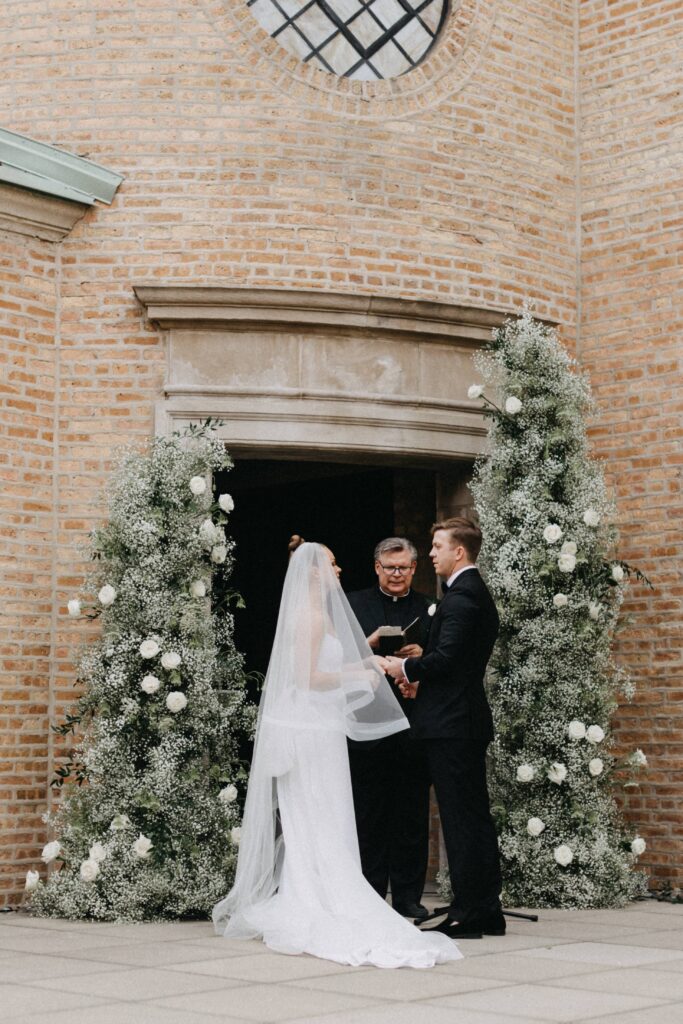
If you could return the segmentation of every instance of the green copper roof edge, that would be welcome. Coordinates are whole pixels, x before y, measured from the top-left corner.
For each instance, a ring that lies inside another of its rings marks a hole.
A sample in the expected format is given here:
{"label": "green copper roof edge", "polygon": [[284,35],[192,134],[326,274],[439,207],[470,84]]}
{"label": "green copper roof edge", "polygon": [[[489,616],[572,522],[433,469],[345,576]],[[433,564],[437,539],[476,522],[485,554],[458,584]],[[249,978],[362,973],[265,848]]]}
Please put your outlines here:
{"label": "green copper roof edge", "polygon": [[[0,128],[0,178],[35,189],[79,202],[92,204],[96,198],[109,205],[124,177],[83,158],[75,156],[53,147]],[[18,181],[22,172],[32,179],[32,183]],[[8,176],[18,172],[17,178],[13,179]]]}

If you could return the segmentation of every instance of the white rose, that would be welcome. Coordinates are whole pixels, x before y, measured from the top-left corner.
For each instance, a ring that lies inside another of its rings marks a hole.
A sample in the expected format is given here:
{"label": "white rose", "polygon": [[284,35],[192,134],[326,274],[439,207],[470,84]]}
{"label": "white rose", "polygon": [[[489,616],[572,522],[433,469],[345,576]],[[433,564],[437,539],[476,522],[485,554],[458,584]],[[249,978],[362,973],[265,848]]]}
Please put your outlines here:
{"label": "white rose", "polygon": [[212,548],[211,553],[211,561],[217,564],[221,564],[225,562],[227,555],[227,547],[224,545],[217,545]]}
{"label": "white rose", "polygon": [[576,555],[578,551],[576,542],[568,540],[562,544],[561,553],[566,554]]}
{"label": "white rose", "polygon": [[573,853],[570,847],[564,844],[554,848],[554,857],[557,863],[562,866],[567,866],[573,861]]}
{"label": "white rose", "polygon": [[178,668],[182,661],[181,656],[176,652],[170,651],[164,653],[161,658],[162,667],[167,670],[174,670]]}
{"label": "white rose", "polygon": [[72,599],[68,601],[67,607],[69,615],[74,617],[80,615],[81,611],[81,602],[77,599]]}
{"label": "white rose", "polygon": [[562,763],[554,762],[547,771],[547,778],[554,783],[559,785],[563,782],[567,775],[567,767]]}
{"label": "white rose", "polygon": [[234,501],[231,495],[227,493],[220,495],[218,501],[219,506],[224,513],[229,513],[233,511],[235,506]]}
{"label": "white rose", "polygon": [[113,603],[117,595],[115,588],[109,584],[105,584],[100,590],[98,594],[98,598],[103,607],[108,607]]}
{"label": "white rose", "polygon": [[530,764],[523,764],[518,766],[516,776],[517,781],[525,783],[532,781],[535,775],[535,769]]}
{"label": "white rose", "polygon": [[624,569],[618,564],[613,564],[611,572],[612,578],[617,582],[621,582],[624,578],[625,574]]}
{"label": "white rose", "polygon": [[603,761],[599,758],[594,758],[590,760],[588,767],[590,774],[594,777],[598,777],[603,771],[604,766]]}
{"label": "white rose", "polygon": [[100,871],[99,864],[94,859],[87,859],[80,864],[80,876],[83,881],[89,883],[94,881]]}
{"label": "white rose", "polygon": [[633,840],[631,844],[631,849],[632,853],[636,856],[640,856],[645,851],[646,847],[646,842],[642,837],[636,836]]}
{"label": "white rose", "polygon": [[206,595],[206,583],[202,580],[195,580],[190,584],[189,591],[190,595],[194,598],[204,598]]}
{"label": "white rose", "polygon": [[467,393],[469,400],[476,400],[480,398],[483,392],[483,386],[476,384],[472,384],[469,388]]}
{"label": "white rose", "polygon": [[135,856],[141,859],[146,859],[149,857],[150,851],[153,847],[152,841],[141,833],[138,838],[133,844],[132,847]]}
{"label": "white rose", "polygon": [[634,766],[642,767],[646,767],[648,764],[647,758],[643,751],[638,747],[634,752],[631,757],[631,761]]}
{"label": "white rose", "polygon": [[88,856],[90,860],[99,863],[105,859],[107,855],[107,851],[101,842],[94,842],[90,848]]}
{"label": "white rose", "polygon": [[161,684],[159,679],[155,676],[151,674],[147,674],[142,680],[140,684],[142,690],[148,694],[153,694],[158,691]]}
{"label": "white rose", "polygon": [[546,526],[543,532],[543,537],[546,542],[551,544],[557,542],[562,536],[562,530],[558,524],[551,523]]}
{"label": "white rose", "polygon": [[429,616],[433,616],[435,613],[437,607],[436,603],[432,603],[428,608],[427,611]]}
{"label": "white rose", "polygon": [[110,827],[110,831],[119,831],[126,830],[132,826],[132,823],[126,814],[117,814],[112,820]]}
{"label": "white rose", "polygon": [[166,698],[166,706],[171,713],[177,713],[181,711],[186,707],[188,702],[185,694],[180,691],[171,691]]}
{"label": "white rose", "polygon": [[231,840],[233,844],[238,846],[240,844],[241,836],[241,827],[236,826],[231,829],[230,836]]}
{"label": "white rose", "polygon": [[56,840],[45,845],[42,851],[41,858],[44,863],[48,864],[55,860],[61,854],[61,844]]}
{"label": "white rose", "polygon": [[32,891],[37,888],[40,881],[40,877],[39,872],[29,870],[26,875],[25,884],[25,891]]}
{"label": "white rose", "polygon": [[567,727],[567,733],[570,738],[574,740],[578,740],[583,739],[586,735],[586,727],[584,723],[578,720],[572,720]]}
{"label": "white rose", "polygon": [[588,606],[588,612],[590,619],[596,621],[599,619],[602,607],[600,603],[593,601],[591,601]]}
{"label": "white rose", "polygon": [[576,565],[576,556],[570,553],[566,552],[560,554],[558,558],[558,567],[560,571],[567,573],[572,572]]}
{"label": "white rose", "polygon": [[218,795],[220,801],[225,804],[228,805],[232,803],[236,800],[238,794],[237,789],[232,783],[221,789]]}
{"label": "white rose", "polygon": [[193,495],[200,496],[206,492],[206,480],[201,476],[195,476],[190,480],[189,485],[190,489]]}
{"label": "white rose", "polygon": [[553,603],[556,608],[562,608],[567,606],[568,602],[568,597],[563,593],[556,593],[553,598]]}
{"label": "white rose", "polygon": [[583,522],[590,527],[598,527],[600,520],[600,515],[594,508],[587,508],[583,515]]}
{"label": "white rose", "polygon": [[156,656],[160,652],[160,648],[156,640],[148,639],[140,643],[139,652],[142,658],[146,659],[150,659]]}
{"label": "white rose", "polygon": [[511,415],[515,415],[519,413],[522,408],[522,403],[516,396],[509,396],[505,402],[505,411]]}
{"label": "white rose", "polygon": [[586,737],[590,743],[595,744],[602,742],[605,737],[605,734],[602,728],[598,725],[592,725],[587,728]]}
{"label": "white rose", "polygon": [[527,831],[531,836],[536,837],[540,835],[546,827],[544,822],[539,817],[532,817],[528,819],[527,826]]}
{"label": "white rose", "polygon": [[203,546],[207,549],[211,548],[215,542],[216,538],[216,527],[211,519],[207,519],[202,522],[199,528],[198,534]]}

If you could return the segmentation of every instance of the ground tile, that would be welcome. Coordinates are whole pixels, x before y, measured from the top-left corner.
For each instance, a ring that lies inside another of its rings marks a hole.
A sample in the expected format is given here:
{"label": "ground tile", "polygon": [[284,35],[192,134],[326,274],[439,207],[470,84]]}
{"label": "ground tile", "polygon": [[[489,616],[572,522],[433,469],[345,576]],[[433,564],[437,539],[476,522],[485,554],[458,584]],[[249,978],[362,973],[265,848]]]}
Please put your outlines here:
{"label": "ground tile", "polygon": [[[513,1024],[512,1018],[505,1014],[461,1009],[455,1014],[452,1007],[438,1006],[431,1003],[420,1004],[419,1012],[415,1004],[403,1004],[393,1003],[374,1008],[356,1011],[351,1014],[343,1013],[320,1016],[296,1018],[296,1024]],[[516,1017],[514,1024],[548,1024],[536,1017]]]}
{"label": "ground tile", "polygon": [[[627,970],[602,971],[554,980],[555,986],[564,987],[581,988],[587,990],[620,993],[645,997],[650,996],[664,1000],[683,1000],[683,972],[672,970],[644,970],[638,967]],[[659,967],[667,967],[666,964]]]}
{"label": "ground tile", "polygon": [[271,1022],[332,1013],[336,1011],[354,1012],[374,1002],[370,998],[307,989],[275,984],[267,985],[244,986],[225,992],[218,991],[206,992],[154,1001],[156,1006],[165,1006],[180,1010],[184,1009],[213,1016],[227,1015],[259,1022]]}
{"label": "ground tile", "polygon": [[240,982],[229,979],[219,979],[179,972],[161,971],[149,968],[111,972],[92,972],[86,975],[75,977],[47,979],[33,983],[36,988],[83,993],[92,993],[109,1000],[115,999],[130,1001],[165,997],[189,993],[202,992],[218,988],[226,989],[239,986]]}
{"label": "ground tile", "polygon": [[[96,1009],[49,1012],[47,1016],[44,1011],[40,1014],[24,1014],[1,1019],[3,1024],[206,1024],[206,1015],[185,1011],[175,1011],[165,1008],[157,1008],[148,1004],[118,1003],[113,1005],[98,1005]],[[219,1024],[248,1024],[244,1019],[222,1016]]]}
{"label": "ground tile", "polygon": [[680,928],[658,931],[651,931],[647,933],[640,933],[636,941],[633,937],[616,938],[612,940],[618,944],[629,944],[632,942],[642,947],[657,949],[677,950],[679,954],[683,954],[683,926]]}
{"label": "ground tile", "polygon": [[45,1018],[60,1010],[70,1010],[88,1006],[95,1007],[101,1005],[103,1000],[92,995],[76,994],[64,992],[57,993],[23,985],[0,984],[0,1021],[4,1022],[8,1016],[20,1014],[40,1014]]}
{"label": "ground tile", "polygon": [[440,996],[503,986],[505,982],[486,980],[464,975],[460,976],[454,971],[442,972],[440,966],[430,970],[405,969],[395,970],[373,970],[362,973],[351,973],[330,977],[322,977],[290,982],[291,987],[313,989],[397,1001],[407,1000],[412,1001],[428,1000]]}
{"label": "ground tile", "polygon": [[683,1019],[683,1003],[669,1004],[618,1015],[599,1016],[591,1019],[590,1024],[679,1024]]}
{"label": "ground tile", "polygon": [[164,968],[170,970],[263,983],[287,981],[322,975],[333,975],[347,973],[359,969],[309,956],[290,956],[271,953],[267,955],[232,956],[194,963],[180,963]]}
{"label": "ground tile", "polygon": [[568,976],[583,976],[588,973],[604,970],[604,965],[545,959],[512,953],[472,958],[445,965],[441,968],[467,975],[486,978],[512,981],[519,983],[540,981]]}
{"label": "ground tile", "polygon": [[583,942],[576,942],[544,948],[529,949],[522,951],[520,955],[594,964],[606,964],[612,966],[630,967],[676,960],[681,958],[681,951],[618,944]]}
{"label": "ground tile", "polygon": [[631,1011],[655,1005],[659,1001],[649,998],[565,989],[547,984],[507,986],[483,992],[448,996],[432,1001],[436,1005],[509,1014],[510,1018],[534,1016],[541,1019],[556,1022],[567,1022],[580,1021],[597,1015]]}
{"label": "ground tile", "polygon": [[[169,942],[157,943],[148,940],[147,942],[128,945],[117,945],[107,948],[98,948],[91,951],[76,951],[77,957],[95,964],[104,963],[114,963],[122,965],[160,967],[177,963],[188,963],[194,961],[205,961],[215,958],[230,956],[230,951],[222,948],[220,944],[207,949],[186,942]],[[71,950],[66,950],[64,955],[72,956]],[[118,937],[117,944],[121,941]]]}
{"label": "ground tile", "polygon": [[47,932],[29,928],[11,928],[0,931],[0,948],[21,952],[64,955],[109,946],[112,940],[103,934],[90,934],[81,930],[73,931],[60,930]]}
{"label": "ground tile", "polygon": [[16,959],[0,959],[0,982],[16,983],[25,982],[30,984],[36,981],[55,977],[59,978],[77,975],[92,974],[94,970],[115,972],[125,970],[125,966],[117,964],[103,965],[80,959],[73,959],[56,955],[18,954]]}
{"label": "ground tile", "polygon": [[602,926],[609,926],[613,925],[622,926],[629,930],[634,928],[645,931],[673,930],[678,928],[683,929],[683,907],[678,914],[658,914],[641,910],[609,910],[595,911],[589,919],[584,919],[587,926],[590,921],[590,928],[595,924]]}

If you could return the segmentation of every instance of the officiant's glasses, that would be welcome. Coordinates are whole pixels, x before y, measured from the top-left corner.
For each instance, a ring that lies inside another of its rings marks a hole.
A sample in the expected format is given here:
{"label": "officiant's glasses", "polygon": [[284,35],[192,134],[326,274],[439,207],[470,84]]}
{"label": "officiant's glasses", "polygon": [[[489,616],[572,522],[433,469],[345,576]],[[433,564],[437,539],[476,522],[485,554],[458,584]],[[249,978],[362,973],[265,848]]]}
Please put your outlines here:
{"label": "officiant's glasses", "polygon": [[380,562],[379,564],[383,571],[389,574],[396,574],[405,575],[410,572],[413,568],[412,564],[406,567],[402,566],[388,566],[384,565]]}

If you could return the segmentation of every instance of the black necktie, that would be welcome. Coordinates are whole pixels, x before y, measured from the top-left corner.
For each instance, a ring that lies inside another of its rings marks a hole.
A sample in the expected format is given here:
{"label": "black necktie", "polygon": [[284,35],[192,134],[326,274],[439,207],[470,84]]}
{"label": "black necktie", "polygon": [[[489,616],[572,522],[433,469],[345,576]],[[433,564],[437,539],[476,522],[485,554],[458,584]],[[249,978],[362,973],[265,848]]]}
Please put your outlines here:
{"label": "black necktie", "polygon": [[449,586],[446,581],[441,581],[441,589],[443,594],[445,594],[450,590]]}

